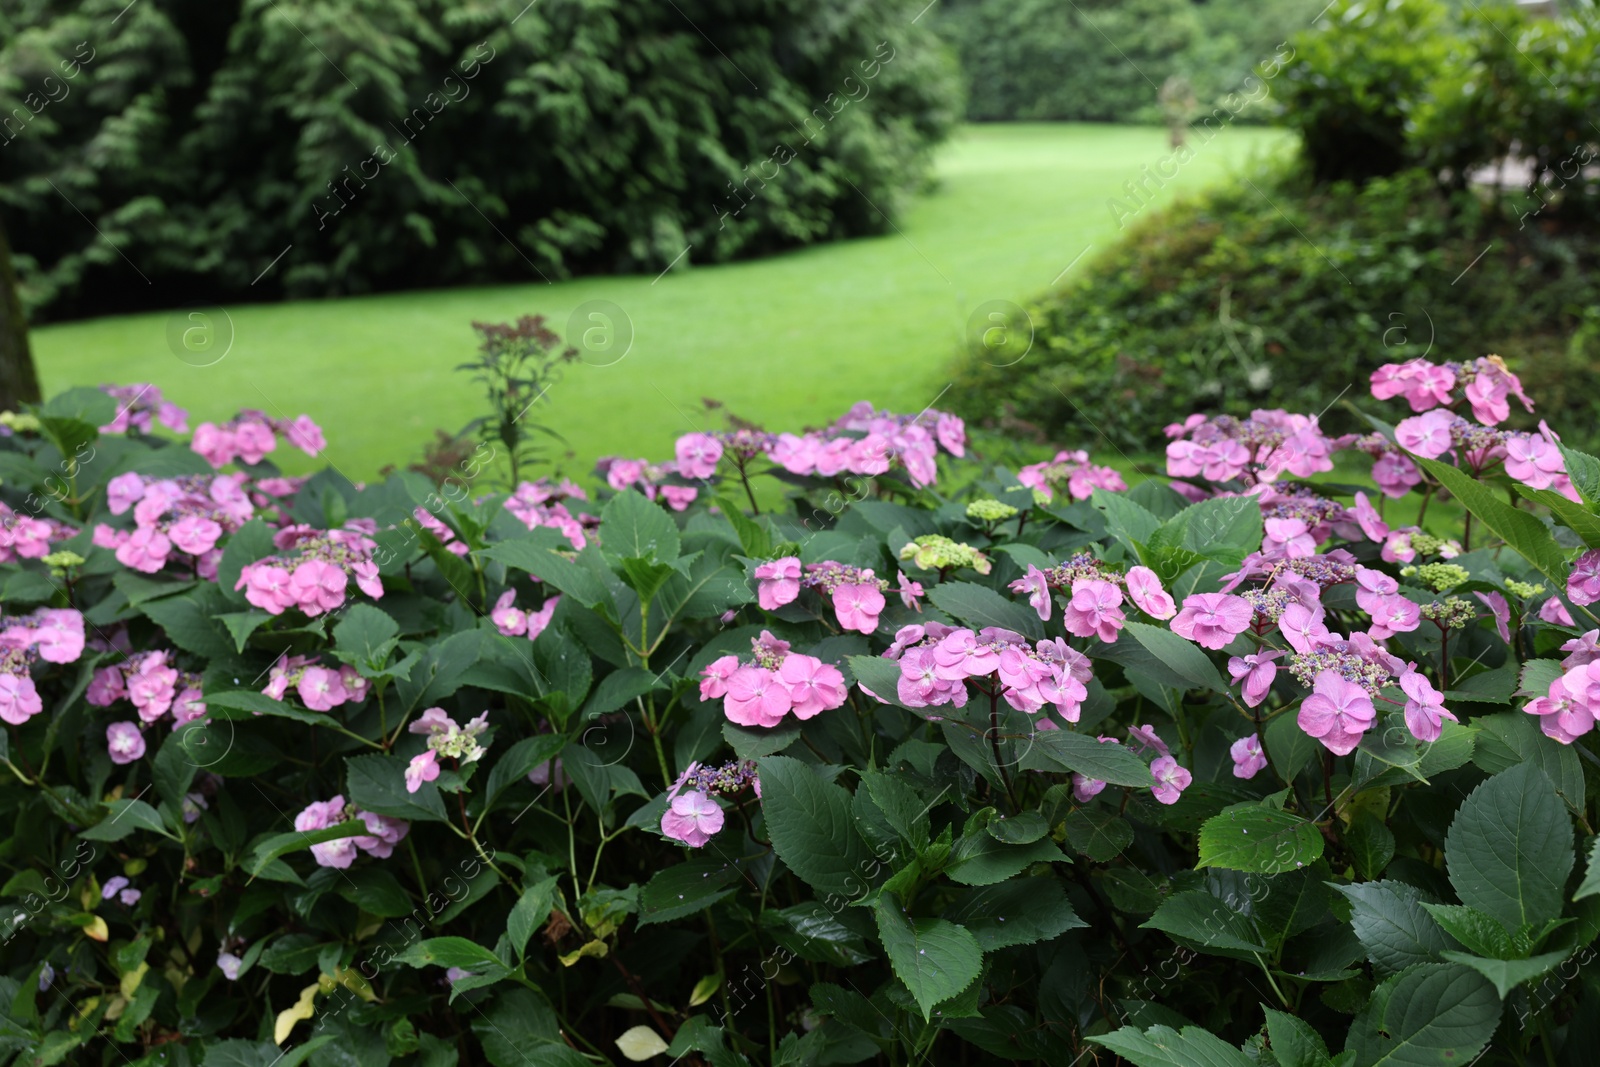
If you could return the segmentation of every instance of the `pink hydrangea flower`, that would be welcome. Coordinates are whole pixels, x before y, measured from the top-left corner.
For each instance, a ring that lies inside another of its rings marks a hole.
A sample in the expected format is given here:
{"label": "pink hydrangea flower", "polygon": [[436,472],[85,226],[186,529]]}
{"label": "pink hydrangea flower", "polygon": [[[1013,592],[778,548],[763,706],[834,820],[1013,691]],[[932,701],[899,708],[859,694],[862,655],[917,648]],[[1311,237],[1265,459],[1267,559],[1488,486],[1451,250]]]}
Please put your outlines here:
{"label": "pink hydrangea flower", "polygon": [[108,510],[114,515],[122,515],[142,498],[145,490],[144,479],[137,473],[129,472],[111,479],[107,486],[107,498]]}
{"label": "pink hydrangea flower", "polygon": [[687,509],[698,496],[699,490],[695,487],[689,486],[664,485],[659,487],[659,493],[671,510],[681,512]]}
{"label": "pink hydrangea flower", "polygon": [[514,607],[515,590],[507,589],[497,600],[493,609],[490,613],[490,618],[501,634],[509,637],[523,635],[527,629],[527,613]]}
{"label": "pink hydrangea flower", "polygon": [[1192,773],[1179,765],[1172,756],[1162,756],[1153,761],[1150,768],[1156,783],[1152,789],[1152,793],[1157,801],[1165,805],[1176,804],[1182,793],[1192,782]]}
{"label": "pink hydrangea flower", "polygon": [[408,793],[416,793],[424,783],[436,780],[440,772],[437,760],[437,753],[431,748],[412,758],[404,774],[406,788]]}
{"label": "pink hydrangea flower", "polygon": [[1335,755],[1346,755],[1353,751],[1375,719],[1375,712],[1371,698],[1360,686],[1341,677],[1334,672],[1324,670],[1317,675],[1313,694],[1305,698],[1298,713],[1297,722],[1308,735],[1319,740]]}
{"label": "pink hydrangea flower", "polygon": [[694,791],[674,797],[661,820],[661,831],[667,836],[695,848],[703,847],[724,825],[725,816],[720,806],[705,792]]}
{"label": "pink hydrangea flower", "polygon": [[920,611],[920,599],[926,595],[923,587],[920,582],[909,580],[901,570],[898,574],[898,592],[904,606],[910,610]]}
{"label": "pink hydrangea flower", "polygon": [[175,730],[188,723],[201,718],[206,714],[207,709],[201,689],[188,686],[176,695],[171,708],[174,718],[173,730]]}
{"label": "pink hydrangea flower", "polygon": [[1063,624],[1068,632],[1080,637],[1098,637],[1103,643],[1114,643],[1125,620],[1125,615],[1120,608],[1123,598],[1121,591],[1116,585],[1108,581],[1092,579],[1080,579],[1073,584],[1072,595],[1064,611]]}
{"label": "pink hydrangea flower", "polygon": [[1600,549],[1583,552],[1575,561],[1567,581],[1567,594],[1572,603],[1579,606],[1585,606],[1600,600]]}
{"label": "pink hydrangea flower", "polygon": [[1269,693],[1278,668],[1275,660],[1285,654],[1282,650],[1276,650],[1251,654],[1241,657],[1230,657],[1227,667],[1234,682],[1242,682],[1242,695],[1247,707],[1257,707]]}
{"label": "pink hydrangea flower", "polygon": [[296,594],[291,590],[291,574],[281,566],[254,564],[243,568],[235,588],[244,588],[247,602],[273,615],[281,614],[296,603]]}
{"label": "pink hydrangea flower", "polygon": [[1130,740],[1143,747],[1151,749],[1160,755],[1170,755],[1169,746],[1157,735],[1153,726],[1148,724],[1130,727],[1128,731]]}
{"label": "pink hydrangea flower", "polygon": [[1288,605],[1281,614],[1278,622],[1280,633],[1294,650],[1302,655],[1310,653],[1321,639],[1329,636],[1329,631],[1324,622],[1325,610],[1319,605],[1313,609],[1297,602]]}
{"label": "pink hydrangea flower", "polygon": [[1392,452],[1380,456],[1374,463],[1372,474],[1373,480],[1384,495],[1392,499],[1397,499],[1404,496],[1422,480],[1420,472],[1407,456]]}
{"label": "pink hydrangea flower", "polygon": [[1081,805],[1087,803],[1106,788],[1106,781],[1089,778],[1079,773],[1074,772],[1072,776],[1072,789],[1074,797]]}
{"label": "pink hydrangea flower", "polygon": [[211,550],[223,533],[223,527],[213,520],[199,515],[187,515],[172,525],[168,533],[171,543],[181,551],[190,555],[199,556]]}
{"label": "pink hydrangea flower", "polygon": [[1421,624],[1421,607],[1400,594],[1396,593],[1378,597],[1375,603],[1367,609],[1374,620],[1369,630],[1370,636],[1376,640],[1384,640],[1398,633],[1415,631]]}
{"label": "pink hydrangea flower", "polygon": [[382,816],[368,811],[360,811],[359,816],[370,831],[370,835],[353,837],[354,844],[376,858],[386,858],[392,855],[394,846],[404,839],[409,831],[409,824],[406,820]]}
{"label": "pink hydrangea flower", "polygon": [[1381,542],[1388,536],[1389,528],[1373,506],[1364,492],[1356,492],[1354,496],[1354,516],[1361,531],[1370,541]]}
{"label": "pink hydrangea flower", "polygon": [[1404,707],[1404,716],[1407,727],[1418,740],[1431,743],[1438,740],[1442,732],[1442,718],[1458,721],[1456,716],[1444,708],[1442,695],[1423,675],[1409,667],[1399,678],[1399,685],[1409,699]]}
{"label": "pink hydrangea flower", "polygon": [[1407,418],[1395,426],[1395,438],[1397,443],[1408,451],[1428,459],[1436,459],[1452,448],[1452,429],[1456,416],[1447,411],[1433,410],[1424,414]]}
{"label": "pink hydrangea flower", "polygon": [[691,433],[678,438],[675,448],[678,471],[684,478],[701,479],[713,477],[723,452],[723,445],[715,438],[703,433]]}
{"label": "pink hydrangea flower", "polygon": [[179,677],[177,670],[168,666],[161,660],[150,660],[137,672],[128,677],[126,682],[128,698],[138,710],[141,720],[148,722],[155,721],[168,711],[176,695],[176,687]]}
{"label": "pink hydrangea flower", "polygon": [[316,711],[327,711],[345,702],[348,696],[338,671],[318,666],[306,668],[297,686],[297,693],[307,708]]}
{"label": "pink hydrangea flower", "polygon": [[1478,599],[1488,607],[1495,624],[1496,630],[1501,640],[1509,643],[1511,639],[1509,624],[1511,614],[1509,605],[1505,597],[1500,592],[1478,592],[1474,594]]}
{"label": "pink hydrangea flower", "polygon": [[793,699],[779,676],[772,671],[758,666],[741,666],[728,680],[724,708],[725,716],[737,725],[771,727],[777,725],[793,706]]}
{"label": "pink hydrangea flower", "polygon": [[1129,596],[1137,607],[1152,617],[1164,621],[1170,619],[1176,614],[1177,608],[1172,596],[1165,591],[1159,578],[1153,570],[1142,565],[1129,568],[1125,579]]}
{"label": "pink hydrangea flower", "polygon": [[1503,442],[1506,454],[1504,469],[1508,476],[1535,489],[1548,489],[1556,483],[1558,476],[1565,473],[1564,457],[1556,445],[1541,435],[1511,435]]}
{"label": "pink hydrangea flower", "polygon": [[1234,764],[1233,773],[1235,777],[1242,779],[1250,779],[1267,767],[1268,762],[1258,735],[1253,734],[1235,741],[1230,747],[1230,755]]}
{"label": "pink hydrangea flower", "polygon": [[822,711],[842,706],[846,698],[847,690],[842,673],[834,666],[809,655],[791,654],[784,659],[778,673],[783,685],[788,689],[796,717],[803,720],[808,719]]}
{"label": "pink hydrangea flower", "polygon": [[113,763],[124,765],[136,761],[145,755],[146,745],[138,725],[131,722],[119,722],[108,725],[106,729],[107,751]]}
{"label": "pink hydrangea flower", "polygon": [[45,609],[38,613],[38,626],[34,633],[34,638],[40,658],[52,663],[62,664],[75,662],[82,654],[85,644],[84,620],[81,613],[72,609]]}
{"label": "pink hydrangea flower", "polygon": [[[342,795],[336,795],[326,802],[314,802],[296,816],[294,823],[295,830],[308,832],[327,828],[345,822],[345,801]],[[310,851],[318,865],[342,869],[350,866],[358,854],[354,837],[346,837],[312,845]]]}
{"label": "pink hydrangea flower", "polygon": [[97,669],[93,674],[84,698],[90,705],[103,707],[108,706],[126,695],[123,672],[117,667],[110,666]]}
{"label": "pink hydrangea flower", "polygon": [[0,719],[12,725],[22,725],[42,710],[42,701],[30,676],[26,673],[16,674],[0,671]]}
{"label": "pink hydrangea flower", "polygon": [[1594,712],[1594,698],[1600,697],[1600,687],[1594,684],[1593,664],[1585,664],[1570,669],[1552,681],[1545,696],[1534,699],[1524,709],[1527,713],[1539,716],[1541,731],[1563,744],[1570,744],[1594,728],[1596,718]]}
{"label": "pink hydrangea flower", "polygon": [[531,642],[547,629],[562,598],[557,595],[551,597],[536,611],[529,613],[528,617],[526,634]]}
{"label": "pink hydrangea flower", "polygon": [[1541,620],[1550,623],[1567,627],[1573,627],[1575,623],[1562,600],[1558,597],[1551,596],[1541,606],[1538,613]]}
{"label": "pink hydrangea flower", "polygon": [[116,558],[124,565],[144,573],[155,573],[164,566],[172,547],[171,539],[154,527],[141,527],[130,534],[127,540],[116,549]]}
{"label": "pink hydrangea flower", "polygon": [[801,563],[798,557],[790,556],[762,563],[753,571],[757,582],[758,603],[762,610],[773,611],[796,600],[800,591]]}
{"label": "pink hydrangea flower", "polygon": [[842,584],[833,589],[832,600],[839,624],[843,629],[855,630],[864,634],[871,634],[877,630],[879,616],[886,605],[885,599],[875,582]]}
{"label": "pink hydrangea flower", "polygon": [[725,696],[727,692],[727,682],[740,667],[738,657],[734,655],[725,655],[713,661],[702,669],[702,679],[699,690],[701,700],[708,701]]}
{"label": "pink hydrangea flower", "polygon": [[1292,559],[1308,557],[1316,554],[1316,542],[1304,519],[1268,518],[1264,524],[1265,531],[1261,551],[1266,559]]}
{"label": "pink hydrangea flower", "polygon": [[1048,621],[1051,615],[1052,599],[1047,577],[1035,564],[1028,564],[1024,578],[1010,584],[1013,591],[1027,594],[1029,604],[1037,613],[1041,621]]}
{"label": "pink hydrangea flower", "polygon": [[337,609],[344,601],[348,582],[345,572],[338,566],[321,560],[309,559],[298,564],[292,572],[289,591],[302,611],[309,616],[314,616]]}
{"label": "pink hydrangea flower", "polygon": [[1218,651],[1250,627],[1254,612],[1252,605],[1244,598],[1228,594],[1216,593],[1212,594],[1194,594],[1186,597],[1182,608],[1170,624],[1172,631],[1207,648]]}
{"label": "pink hydrangea flower", "polygon": [[291,423],[284,427],[285,437],[291,445],[312,456],[317,456],[327,445],[322,431],[308,415],[302,413]]}

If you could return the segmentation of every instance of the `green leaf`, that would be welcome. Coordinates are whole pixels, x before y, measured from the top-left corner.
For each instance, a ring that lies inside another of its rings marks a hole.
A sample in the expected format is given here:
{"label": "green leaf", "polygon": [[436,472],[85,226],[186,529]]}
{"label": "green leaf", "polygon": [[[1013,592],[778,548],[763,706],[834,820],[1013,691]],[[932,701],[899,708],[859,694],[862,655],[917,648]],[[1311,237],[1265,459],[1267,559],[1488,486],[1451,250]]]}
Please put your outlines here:
{"label": "green leaf", "polygon": [[1385,980],[1373,992],[1366,1008],[1354,1019],[1345,1049],[1355,1053],[1355,1067],[1432,1067],[1447,1063],[1468,1064],[1490,1039],[1501,1021],[1501,1005],[1492,983],[1469,968],[1454,964],[1417,964]]}
{"label": "green leaf", "polygon": [[697,913],[734,893],[743,876],[737,864],[722,861],[696,860],[658,871],[641,890],[638,927],[677,920]]}
{"label": "green leaf", "polygon": [[[897,661],[878,656],[851,655],[846,657],[846,661],[858,684],[889,704],[904,707],[898,701],[898,682],[901,672]],[[929,709],[914,709],[907,709],[925,718]]]}
{"label": "green leaf", "polygon": [[784,909],[768,909],[760,915],[761,930],[780,946],[807,960],[843,967],[855,966],[877,958],[877,953],[859,930],[844,923],[836,912],[820,902],[811,902]]}
{"label": "green leaf", "polygon": [[1090,498],[1089,505],[1105,516],[1107,533],[1122,543],[1130,554],[1137,557],[1139,545],[1147,542],[1162,524],[1159,518],[1125,494],[1096,488]]}
{"label": "green leaf", "polygon": [[382,815],[416,821],[448,821],[443,801],[435,782],[424,782],[416,793],[407,793],[404,778],[406,761],[396,756],[373,754],[346,758],[347,794],[352,806]]}
{"label": "green leaf", "polygon": [[1138,1067],[1254,1067],[1254,1062],[1239,1050],[1199,1026],[1186,1026],[1181,1031],[1165,1025],[1156,1025],[1143,1032],[1134,1026],[1125,1026],[1109,1034],[1086,1038],[1090,1042],[1104,1046]]}
{"label": "green leaf", "polygon": [[[384,918],[397,918],[409,914],[413,909],[413,902],[394,874],[383,866],[365,865],[346,871],[335,888],[340,896],[372,915]],[[357,823],[358,830],[365,826],[361,823]]]}
{"label": "green leaf", "polygon": [[1023,762],[1025,769],[1050,766],[1080,773],[1089,778],[1105,781],[1113,785],[1147,789],[1155,785],[1148,766],[1124,745],[1100,742],[1093,737],[1064,729],[1037,732],[1032,739],[1032,745]]}
{"label": "green leaf", "polygon": [[1227,687],[1216,667],[1204,651],[1166,628],[1130,620],[1125,623],[1117,642],[1109,645],[1099,644],[1091,650],[1093,655],[1121,664],[1127,672],[1141,674],[1162,684],[1183,690],[1206,689],[1216,692],[1227,692]]}
{"label": "green leaf", "polygon": [[1165,900],[1142,926],[1163,931],[1174,938],[1204,950],[1220,950],[1226,953],[1265,953],[1267,949],[1251,920],[1210,893],[1200,890],[1188,890],[1174,895]]}
{"label": "green leaf", "polygon": [[1449,944],[1443,932],[1423,907],[1420,891],[1412,886],[1391,880],[1351,885],[1333,885],[1334,889],[1347,898],[1352,906],[1351,922],[1356,936],[1366,950],[1368,958],[1381,973],[1396,972],[1419,963],[1434,962]]}
{"label": "green leaf", "polygon": [[1582,504],[1574,502],[1557,492],[1549,489],[1540,490],[1518,483],[1514,487],[1523,496],[1548,508],[1560,523],[1573,531],[1588,548],[1600,547],[1600,519]]}
{"label": "green leaf", "polygon": [[1458,810],[1446,840],[1446,857],[1450,881],[1462,902],[1497,919],[1510,930],[1539,925],[1560,915],[1564,885],[1574,863],[1574,839],[1570,816],[1547,777],[1536,767],[1525,763],[1488,779],[1471,793]]}
{"label": "green leaf", "polygon": [[405,712],[434,705],[460,688],[467,670],[482,657],[486,643],[499,636],[479,629],[459,631],[429,647],[404,679],[396,679],[395,686],[400,708]]}
{"label": "green leaf", "polygon": [[1345,843],[1359,877],[1366,880],[1374,880],[1380,877],[1394,856],[1396,842],[1393,834],[1382,820],[1366,809],[1360,809],[1355,814],[1345,834]]}
{"label": "green leaf", "polygon": [[1556,787],[1558,793],[1574,813],[1581,812],[1585,799],[1585,786],[1582,766],[1575,747],[1562,744],[1542,732],[1535,717],[1519,710],[1474,718],[1473,723],[1479,730],[1475,743],[1473,763],[1492,776],[1525,762],[1538,767]]}
{"label": "green leaf", "polygon": [[393,958],[416,968],[432,966],[472,969],[506,970],[505,964],[490,950],[467,938],[451,936],[424,940],[411,945]]}
{"label": "green leaf", "polygon": [[1232,805],[1205,822],[1200,829],[1198,867],[1216,867],[1255,873],[1277,874],[1306,866],[1321,858],[1324,842],[1315,824],[1298,815],[1258,804]]}
{"label": "green leaf", "polygon": [[935,585],[928,593],[933,604],[954,618],[976,630],[992,626],[1012,631],[1034,640],[1044,637],[1043,625],[1036,612],[1025,604],[1010,599],[987,587],[968,582],[954,581]]}
{"label": "green leaf", "polygon": [[159,813],[150,805],[138,799],[121,799],[110,802],[108,806],[110,813],[106,819],[81,831],[79,836],[85,839],[99,841],[119,841],[138,830],[149,830],[171,839],[178,840],[166,827]]}
{"label": "green leaf", "polygon": [[253,632],[273,617],[264,611],[251,610],[253,611],[220,614],[215,617],[223,623],[234,640],[236,651],[241,653]]}
{"label": "green leaf", "polygon": [[639,697],[667,686],[659,674],[636,667],[628,667],[613,671],[600,681],[582,709],[582,720],[589,721],[617,710]]}
{"label": "green leaf", "polygon": [[527,888],[508,915],[506,936],[511,947],[519,959],[524,958],[527,944],[534,932],[547,921],[557,898],[558,877],[550,876]]}
{"label": "green leaf", "polygon": [[1446,960],[1472,968],[1491,982],[1500,998],[1506,998],[1517,986],[1543,975],[1567,958],[1569,954],[1565,949],[1523,959],[1510,960],[1495,958],[1486,958],[1466,952],[1448,950],[1441,954]]}
{"label": "green leaf", "polygon": [[313,845],[355,836],[365,836],[369,832],[364,822],[356,818],[317,830],[301,831],[290,831],[273,835],[259,842],[252,851],[250,858],[244,865],[251,877],[256,877],[273,861],[291,852],[308,848]]}
{"label": "green leaf", "polygon": [[1226,556],[1234,566],[1251,552],[1259,551],[1262,543],[1264,526],[1259,502],[1247,496],[1213,498],[1193,504],[1165,522],[1153,538],[1169,545],[1178,546],[1207,557]]}
{"label": "green leaf", "polygon": [[542,528],[532,532],[531,537],[496,543],[478,551],[477,555],[500,562],[539,578],[584,607],[591,609],[612,603],[611,593],[597,575],[556,552],[557,545],[571,550],[569,542],[554,529]]}
{"label": "green leaf", "polygon": [[1592,843],[1585,875],[1580,885],[1573,895],[1574,901],[1600,893],[1600,837],[1596,837]]}
{"label": "green leaf", "polygon": [[1398,730],[1370,731],[1357,748],[1355,782],[1358,789],[1372,789],[1387,785],[1399,785],[1429,781],[1430,777],[1464,765],[1472,758],[1477,731],[1476,725],[1445,721],[1439,738],[1431,743],[1418,740],[1407,732]]}
{"label": "green leaf", "polygon": [[347,609],[343,618],[332,630],[337,649],[352,656],[354,663],[376,669],[387,659],[399,635],[399,625],[387,613],[369,603],[355,603]]}
{"label": "green leaf", "polygon": [[924,801],[919,793],[902,779],[876,771],[868,771],[861,776],[861,783],[872,800],[899,837],[915,850],[920,850],[928,844],[930,837],[930,824],[929,811],[933,805]]}
{"label": "green leaf", "polygon": [[998,815],[984,827],[988,833],[997,840],[1009,844],[1029,844],[1042,838],[1049,833],[1050,826],[1044,816],[1037,811],[1027,810],[1012,816]]}
{"label": "green leaf", "polygon": [[1264,732],[1263,741],[1265,749],[1275,768],[1285,781],[1292,781],[1315,756],[1319,748],[1317,741],[1308,735],[1299,727],[1295,716],[1279,715],[1269,722]]}
{"label": "green leaf", "polygon": [[[237,655],[233,638],[217,623],[216,614],[208,605],[201,603],[202,593],[198,592],[146,602],[141,608],[144,614],[164,629],[169,640],[180,648],[205,658],[227,662]],[[220,600],[220,592],[209,586],[210,592],[203,595],[208,602],[213,594]]]}
{"label": "green leaf", "polygon": [[1592,507],[1600,503],[1600,459],[1557,442],[1557,446],[1564,458],[1566,470],[1570,479],[1584,501]]}
{"label": "green leaf", "polygon": [[256,518],[246,523],[227,537],[217,568],[217,586],[235,602],[245,602],[243,590],[234,590],[244,566],[274,554],[276,550],[273,540],[273,532],[262,519]]}
{"label": "green leaf", "polygon": [[675,523],[665,510],[633,489],[618,493],[602,510],[599,539],[607,556],[616,559],[637,559],[670,562],[678,558],[680,550],[680,534]]}
{"label": "green leaf", "polygon": [[507,989],[485,1010],[480,1005],[472,1017],[472,1029],[482,1044],[485,1057],[495,1067],[578,1067],[589,1067],[589,1061],[563,1042],[555,1012],[545,997],[536,991],[519,987]]}
{"label": "green leaf", "polygon": [[538,734],[519,741],[506,750],[494,763],[483,791],[482,811],[491,810],[502,794],[513,785],[527,780],[527,776],[539,766],[555,758],[565,747],[569,739],[565,734]]}
{"label": "green leaf", "polygon": [[1566,553],[1555,541],[1548,530],[1539,519],[1498,499],[1488,487],[1457,468],[1441,462],[1406,453],[1412,461],[1431,475],[1494,534],[1526,559],[1552,583],[1552,588],[1565,589],[1567,576]]}
{"label": "green leaf", "polygon": [[908,918],[891,897],[880,898],[875,908],[878,931],[895,974],[911,993],[926,1020],[930,1019],[934,1006],[959,994],[977,978],[981,968],[982,952],[973,934],[959,925],[942,919]]}
{"label": "green leaf", "polygon": [[1068,815],[1064,821],[1064,829],[1068,844],[1076,851],[1097,862],[1109,862],[1124,851],[1133,842],[1134,832],[1127,820],[1116,813],[1095,809],[1081,808]]}
{"label": "green leaf", "polygon": [[297,1067],[321,1047],[335,1040],[334,1035],[324,1034],[310,1039],[287,1050],[280,1049],[271,1042],[240,1039],[229,1039],[209,1044],[202,1062],[203,1067]]}
{"label": "green leaf", "polygon": [[1268,1036],[1279,1067],[1332,1067],[1333,1062],[1323,1039],[1310,1025],[1300,1018],[1263,1006]]}
{"label": "green leaf", "polygon": [[718,496],[716,500],[716,505],[733,528],[740,542],[744,554],[751,559],[765,560],[771,552],[772,545],[770,536],[765,528],[744,514],[741,507],[725,496]]}
{"label": "green leaf", "polygon": [[315,725],[327,724],[333,721],[327,712],[317,712],[280,701],[254,690],[236,690],[205,694],[205,701],[208,712],[218,719],[249,721],[260,715],[267,715]]}
{"label": "green leaf", "polygon": [[1051,840],[1037,840],[1025,845],[1010,845],[1002,843],[982,829],[968,831],[955,845],[944,873],[954,882],[971,886],[987,886],[1010,878],[1036,863],[1058,862],[1067,859]]}
{"label": "green leaf", "polygon": [[995,885],[972,889],[959,896],[942,917],[969,930],[983,951],[988,952],[1003,948],[1052,940],[1068,930],[1089,926],[1074,911],[1060,882],[1054,877],[1015,878]]}
{"label": "green leaf", "polygon": [[721,725],[722,735],[740,760],[752,760],[781,753],[800,738],[803,727],[798,720],[787,719],[774,728],[747,727],[724,720]]}
{"label": "green leaf", "polygon": [[1473,908],[1462,905],[1444,905],[1424,902],[1423,906],[1445,932],[1464,946],[1471,953],[1484,957],[1498,959],[1509,959],[1527,955],[1526,951],[1518,952],[1510,934],[1499,921]]}
{"label": "green leaf", "polygon": [[772,844],[785,865],[818,893],[854,900],[864,893],[869,875],[879,867],[854,826],[850,794],[840,786],[822,780],[809,765],[787,756],[768,756],[757,762],[762,789],[761,807]]}

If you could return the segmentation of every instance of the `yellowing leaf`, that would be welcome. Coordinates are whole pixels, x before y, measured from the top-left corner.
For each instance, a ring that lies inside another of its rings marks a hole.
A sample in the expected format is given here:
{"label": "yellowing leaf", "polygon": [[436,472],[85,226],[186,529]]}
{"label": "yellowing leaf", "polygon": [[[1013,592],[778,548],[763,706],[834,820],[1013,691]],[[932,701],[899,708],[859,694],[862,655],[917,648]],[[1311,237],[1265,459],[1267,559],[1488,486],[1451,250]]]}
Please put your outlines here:
{"label": "yellowing leaf", "polygon": [[335,978],[338,984],[343,986],[355,993],[365,1001],[370,1002],[375,1001],[376,997],[366,979],[358,972],[349,968],[343,968],[336,972]]}
{"label": "yellowing leaf", "polygon": [[314,999],[321,986],[315,983],[304,988],[297,1002],[292,1006],[280,1012],[276,1018],[274,1033],[274,1043],[281,1046],[292,1031],[298,1021],[312,1019],[314,1012]]}
{"label": "yellowing leaf", "polygon": [[711,997],[720,987],[724,976],[719,972],[703,978],[698,982],[691,993],[689,1007],[695,1007],[708,1001]]}
{"label": "yellowing leaf", "polygon": [[107,942],[109,935],[108,927],[103,917],[95,916],[84,928],[85,936],[102,943]]}
{"label": "yellowing leaf", "polygon": [[131,1002],[121,995],[112,997],[104,1017],[105,1021],[117,1021]]}
{"label": "yellowing leaf", "polygon": [[593,940],[574,951],[558,957],[562,965],[568,967],[572,966],[579,960],[586,957],[603,958],[608,954],[609,949],[605,942],[598,940]]}
{"label": "yellowing leaf", "polygon": [[628,1059],[635,1062],[642,1062],[667,1051],[668,1045],[655,1031],[646,1026],[641,1025],[632,1028],[621,1035],[616,1041],[617,1046]]}
{"label": "yellowing leaf", "polygon": [[120,982],[120,989],[122,996],[131,999],[141,985],[143,978],[150,968],[148,962],[141,962],[138,968],[123,975]]}

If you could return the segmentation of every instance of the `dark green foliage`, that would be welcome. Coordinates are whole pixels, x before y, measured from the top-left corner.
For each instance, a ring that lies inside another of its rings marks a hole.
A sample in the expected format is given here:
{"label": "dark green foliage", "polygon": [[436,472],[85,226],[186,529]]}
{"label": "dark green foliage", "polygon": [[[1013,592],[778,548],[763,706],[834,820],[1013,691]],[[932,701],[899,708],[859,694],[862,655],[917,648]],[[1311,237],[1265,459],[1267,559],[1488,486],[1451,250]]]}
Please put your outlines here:
{"label": "dark green foliage", "polygon": [[[1599,360],[1600,292],[1594,273],[1600,253],[1584,232],[1552,217],[1518,226],[1525,199],[1516,193],[1502,210],[1486,208],[1476,194],[1441,195],[1428,174],[1413,171],[1356,190],[1344,185],[1316,190],[1291,172],[1261,175],[1138,217],[1123,240],[1092,261],[1077,282],[1030,305],[1036,335],[1032,352],[1016,367],[995,366],[980,353],[963,359],[952,394],[966,415],[1020,435],[1079,442],[1147,451],[1165,446],[1159,429],[1201,406],[1241,415],[1264,405],[1318,413],[1330,429],[1363,430],[1336,401],[1343,393],[1359,398],[1377,366],[1427,354],[1436,362],[1498,353],[1517,359],[1541,417],[1566,427],[1567,440],[1580,445],[1600,441],[1593,391],[1562,386],[1593,374]],[[1125,199],[1112,204],[1114,214],[1138,207]]]}
{"label": "dark green foliage", "polygon": [[1196,114],[1210,112],[1222,96],[1241,87],[1254,67],[1272,57],[1279,44],[1308,25],[1321,5],[1309,0],[1214,0],[1198,4],[1185,0],[953,0],[929,19],[959,53],[969,89],[968,117],[977,120],[1067,120],[1156,122],[1163,118],[1157,95],[1168,77],[1182,78],[1194,91]]}
{"label": "dark green foliage", "polygon": [[12,236],[29,301],[57,315],[104,311],[235,296],[321,295],[430,284],[554,278],[588,270],[658,272],[690,248],[679,267],[883,229],[900,196],[923,180],[929,151],[954,121],[956,88],[949,56],[902,1],[712,0],[600,6],[569,0],[456,4],[440,0],[246,0],[231,4],[147,0],[125,11],[120,0],[64,4],[30,0],[0,20],[0,113],[13,117],[0,158],[0,201],[14,217]]}

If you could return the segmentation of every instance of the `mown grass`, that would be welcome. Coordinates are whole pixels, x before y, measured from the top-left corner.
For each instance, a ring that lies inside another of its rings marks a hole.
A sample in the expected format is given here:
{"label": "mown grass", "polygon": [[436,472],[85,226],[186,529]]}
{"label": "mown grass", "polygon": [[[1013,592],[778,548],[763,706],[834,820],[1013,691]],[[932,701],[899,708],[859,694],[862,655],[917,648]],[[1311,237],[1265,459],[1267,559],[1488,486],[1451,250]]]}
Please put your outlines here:
{"label": "mown grass", "polygon": [[[565,472],[584,475],[601,454],[666,457],[677,434],[705,426],[698,404],[707,396],[776,430],[829,421],[858,398],[912,413],[942,400],[946,368],[974,309],[990,299],[1018,300],[1047,288],[1086,247],[1104,248],[1117,234],[1106,200],[1168,151],[1163,130],[1069,123],[968,126],[940,151],[937,188],[909,203],[887,235],[813,247],[757,261],[677,270],[660,277],[620,276],[226,308],[234,338],[227,356],[212,366],[194,367],[169,350],[168,324],[181,310],[52,325],[33,335],[46,391],[102,382],[153,382],[200,420],[226,418],[242,406],[290,416],[309,412],[328,432],[328,460],[353,479],[418,456],[436,428],[457,429],[482,412],[474,385],[453,367],[473,354],[472,320],[498,321],[538,312],[562,330],[576,307],[590,300],[609,300],[627,312],[635,337],[627,357],[609,366],[574,365],[535,412],[572,445]],[[1284,143],[1280,132],[1240,127],[1226,131],[1157,194],[1158,201],[1216,179],[1247,159]],[[303,456],[283,457],[287,470],[304,471],[314,465]]]}

